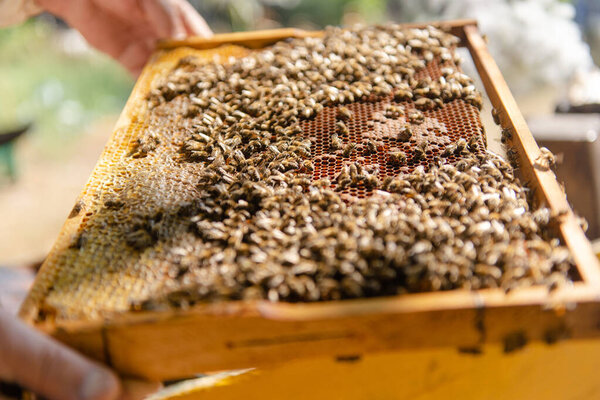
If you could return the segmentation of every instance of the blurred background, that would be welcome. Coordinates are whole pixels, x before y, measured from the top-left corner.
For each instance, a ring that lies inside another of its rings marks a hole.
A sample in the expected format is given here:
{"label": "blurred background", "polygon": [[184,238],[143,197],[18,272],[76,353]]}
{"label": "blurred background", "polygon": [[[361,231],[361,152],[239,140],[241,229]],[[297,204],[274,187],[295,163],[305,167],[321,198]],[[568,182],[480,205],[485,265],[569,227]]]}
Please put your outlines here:
{"label": "blurred background", "polygon": [[[584,204],[576,207],[590,220],[592,238],[600,234],[595,222],[597,202],[594,168],[596,135],[600,126],[597,113],[600,94],[600,75],[593,66],[600,61],[600,0],[325,0],[191,0],[215,32],[221,32],[293,26],[308,29],[318,29],[327,25],[351,25],[359,23],[407,22],[464,18],[476,18],[487,37],[492,52],[538,139],[557,153],[575,143],[573,154],[586,154],[586,165],[582,166],[580,157],[564,156],[565,174],[561,179],[574,187],[576,195],[569,197],[585,197]],[[91,171],[134,84],[133,79],[115,62],[89,48],[80,35],[49,15],[42,15],[20,26],[0,31],[0,266],[18,266],[35,264],[43,260]],[[489,120],[489,103],[484,110],[484,118]],[[500,148],[495,138],[490,147]],[[591,193],[583,196],[581,189]]]}

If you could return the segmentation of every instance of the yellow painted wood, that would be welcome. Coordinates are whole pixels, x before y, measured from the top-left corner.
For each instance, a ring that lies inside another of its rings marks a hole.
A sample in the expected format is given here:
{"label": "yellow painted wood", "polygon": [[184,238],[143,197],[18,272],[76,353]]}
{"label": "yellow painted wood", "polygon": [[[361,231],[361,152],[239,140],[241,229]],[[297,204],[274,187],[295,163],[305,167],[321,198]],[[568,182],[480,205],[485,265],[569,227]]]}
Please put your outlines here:
{"label": "yellow painted wood", "polygon": [[447,348],[368,355],[359,360],[340,362],[330,358],[297,361],[271,369],[254,371],[232,377],[220,376],[212,385],[184,394],[168,397],[173,400],[254,400],[275,399],[298,400],[310,399],[379,400],[429,400],[433,399],[490,400],[535,399],[579,400],[600,398],[600,341],[570,341],[551,345],[540,343],[530,344],[519,350],[506,354],[500,346],[486,346],[480,355],[458,353],[457,349]]}

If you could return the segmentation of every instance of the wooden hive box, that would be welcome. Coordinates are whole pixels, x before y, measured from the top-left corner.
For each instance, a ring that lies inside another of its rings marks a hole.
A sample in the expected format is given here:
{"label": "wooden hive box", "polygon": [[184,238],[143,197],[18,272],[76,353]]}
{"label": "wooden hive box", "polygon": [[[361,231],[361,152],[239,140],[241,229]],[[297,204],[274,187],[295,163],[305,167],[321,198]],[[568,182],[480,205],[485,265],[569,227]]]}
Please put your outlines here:
{"label": "wooden hive box", "polygon": [[[584,382],[574,393],[590,390],[597,394],[598,388],[590,381],[600,362],[579,362],[581,354],[600,355],[600,342],[595,341],[600,333],[600,266],[552,171],[543,171],[532,167],[540,152],[498,68],[490,55],[474,21],[436,22],[461,39],[461,45],[469,50],[493,107],[499,111],[501,126],[514,134],[510,145],[518,154],[522,179],[534,188],[537,200],[562,215],[558,229],[564,242],[572,252],[580,279],[570,286],[550,292],[544,287],[517,289],[507,294],[499,289],[472,291],[459,290],[359,300],[305,304],[273,303],[265,301],[204,304],[181,311],[125,313],[72,321],[50,320],[36,323],[37,328],[91,357],[107,364],[125,376],[155,380],[177,379],[208,371],[257,367],[279,372],[264,373],[263,379],[223,392],[221,398],[233,398],[251,388],[268,393],[276,391],[267,384],[271,379],[298,385],[290,376],[313,380],[323,395],[337,393],[347,398],[363,398],[372,389],[373,368],[392,368],[395,364],[406,378],[378,385],[399,398],[412,397],[409,381],[433,374],[425,360],[434,360],[446,374],[460,374],[460,379],[441,382],[440,387],[468,398],[503,398],[508,392],[520,396],[532,393],[531,385],[517,385],[509,391],[473,390],[467,395],[463,389],[470,379],[496,374],[523,361],[514,355],[519,350],[536,376],[548,373],[556,378],[546,386],[557,389],[550,394],[567,393],[569,385],[560,380],[560,371],[570,370],[569,377],[579,373]],[[105,185],[103,178],[113,161],[124,156],[127,145],[143,121],[144,99],[157,78],[190,51],[236,55],[291,37],[318,36],[319,32],[284,29],[280,30],[219,35],[207,40],[194,39],[163,43],[139,79],[110,140],[21,310],[21,317],[33,324],[56,273],[57,259],[69,246],[74,233],[91,214],[97,194]],[[321,376],[326,370],[334,380],[358,379],[363,384],[333,392]],[[560,365],[551,365],[552,354],[567,354]],[[504,384],[513,384],[519,378],[505,375]],[[306,393],[299,389],[290,398],[302,398]],[[289,367],[269,369],[285,362]],[[429,393],[434,397],[442,393],[440,389]]]}

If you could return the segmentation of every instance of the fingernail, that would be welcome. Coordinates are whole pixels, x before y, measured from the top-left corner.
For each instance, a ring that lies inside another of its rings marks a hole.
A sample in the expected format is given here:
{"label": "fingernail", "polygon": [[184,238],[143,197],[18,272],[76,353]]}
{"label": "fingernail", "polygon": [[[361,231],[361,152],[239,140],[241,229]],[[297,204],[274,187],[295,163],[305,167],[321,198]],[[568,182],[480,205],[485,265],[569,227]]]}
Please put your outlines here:
{"label": "fingernail", "polygon": [[100,369],[94,369],[93,371],[86,375],[79,391],[80,396],[78,397],[82,400],[103,400],[114,399],[118,395],[119,385],[116,379],[112,374]]}

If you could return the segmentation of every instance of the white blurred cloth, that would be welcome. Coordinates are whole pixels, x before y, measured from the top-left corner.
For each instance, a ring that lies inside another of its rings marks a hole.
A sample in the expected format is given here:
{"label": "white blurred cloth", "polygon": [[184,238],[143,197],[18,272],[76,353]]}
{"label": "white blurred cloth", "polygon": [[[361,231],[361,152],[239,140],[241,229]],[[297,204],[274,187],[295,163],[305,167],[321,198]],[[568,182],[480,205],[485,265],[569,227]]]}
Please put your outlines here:
{"label": "white blurred cloth", "polygon": [[[0,307],[7,311],[12,315],[16,315],[23,301],[33,282],[35,274],[31,269],[23,267],[19,268],[15,267],[15,268],[0,266]],[[0,400],[2,397],[0,394]]]}
{"label": "white blurred cloth", "polygon": [[578,106],[589,104],[600,104],[600,68],[594,66],[593,68],[582,70],[584,69],[577,70],[570,82],[568,89],[568,100],[571,105]]}
{"label": "white blurred cloth", "polygon": [[34,0],[0,0],[0,27],[4,27],[21,23],[30,17],[41,12],[42,8],[37,5]]}

